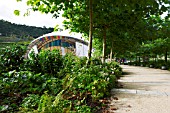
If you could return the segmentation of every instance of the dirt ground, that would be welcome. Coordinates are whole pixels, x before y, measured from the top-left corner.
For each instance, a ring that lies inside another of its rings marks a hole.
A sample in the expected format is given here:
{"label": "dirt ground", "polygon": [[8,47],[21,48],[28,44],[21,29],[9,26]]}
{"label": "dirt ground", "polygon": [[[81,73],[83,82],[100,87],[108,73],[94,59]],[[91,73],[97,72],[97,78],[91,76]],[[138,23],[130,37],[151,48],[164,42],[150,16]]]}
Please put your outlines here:
{"label": "dirt ground", "polygon": [[123,71],[126,73],[119,81],[121,87],[118,89],[112,89],[112,96],[109,111],[110,109],[110,113],[170,113],[170,71],[157,69],[144,67],[137,67],[125,65],[122,65]]}

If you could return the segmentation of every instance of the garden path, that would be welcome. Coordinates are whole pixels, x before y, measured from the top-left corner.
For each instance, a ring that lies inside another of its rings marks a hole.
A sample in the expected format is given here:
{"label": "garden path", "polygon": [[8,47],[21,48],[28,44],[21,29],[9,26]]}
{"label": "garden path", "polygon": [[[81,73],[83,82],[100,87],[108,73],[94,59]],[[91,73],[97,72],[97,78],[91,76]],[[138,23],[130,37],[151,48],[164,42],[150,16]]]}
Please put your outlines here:
{"label": "garden path", "polygon": [[121,65],[122,68],[125,73],[124,76],[119,79],[120,87],[119,89],[112,89],[112,97],[110,107],[110,113],[170,113],[170,71],[143,67],[138,67],[125,65]]}

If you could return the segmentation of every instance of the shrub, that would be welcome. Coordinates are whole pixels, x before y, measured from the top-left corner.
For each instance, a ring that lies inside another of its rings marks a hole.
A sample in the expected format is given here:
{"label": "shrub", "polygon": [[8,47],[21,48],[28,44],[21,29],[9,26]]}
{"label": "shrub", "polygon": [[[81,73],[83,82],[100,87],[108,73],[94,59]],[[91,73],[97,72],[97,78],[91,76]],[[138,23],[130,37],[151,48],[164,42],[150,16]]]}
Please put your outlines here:
{"label": "shrub", "polygon": [[[93,101],[94,100],[95,100],[103,97],[107,95],[108,95],[110,90],[109,85],[111,86],[110,84],[115,84],[116,79],[115,79],[114,75],[109,75],[109,73],[108,72],[104,72],[102,67],[99,65],[100,66],[95,66],[91,65],[93,66],[83,67],[76,73],[74,73],[70,75],[68,75],[67,79],[64,80],[73,80],[72,83],[71,83],[66,95],[74,95],[72,94],[79,96],[78,98],[82,99],[81,95],[86,95],[88,92],[91,93]],[[113,86],[115,85],[111,85]],[[73,93],[70,93],[71,92]]]}
{"label": "shrub", "polygon": [[23,47],[25,46],[16,45],[12,45],[14,46],[7,47],[4,49],[0,51],[1,55],[0,53],[0,73],[4,73],[9,71],[13,71],[14,70],[19,71],[21,67],[22,64],[23,66],[24,58],[25,50],[27,50]]}
{"label": "shrub", "polygon": [[36,73],[40,73],[44,74],[53,75],[53,76],[57,75],[60,70],[62,67],[62,63],[63,59],[58,50],[54,50],[52,51],[42,51],[38,54],[37,55],[33,53],[30,54],[30,59],[26,60],[25,66],[24,70],[28,70],[33,72]]}
{"label": "shrub", "polygon": [[[14,108],[12,105],[12,103],[14,103],[18,106],[25,97],[27,97],[27,95],[31,94],[42,95],[44,91],[48,91],[52,94],[50,95],[55,95],[59,93],[60,92],[62,88],[62,84],[61,80],[58,79],[47,75],[35,74],[31,72],[27,71],[21,71],[19,72],[13,71],[11,72],[5,73],[1,76],[0,77],[0,88],[1,92],[0,93],[2,100],[2,105],[8,105],[8,111],[9,109],[13,110],[17,110],[18,108],[19,107]],[[28,101],[26,102],[30,102],[26,104],[30,105],[32,101]],[[29,99],[31,98],[30,96]],[[34,95],[30,95],[32,96]],[[28,107],[30,107],[29,105]]]}
{"label": "shrub", "polygon": [[5,110],[10,112],[14,112],[18,111],[19,106],[21,107],[19,112],[25,113],[26,112],[52,112],[50,113],[59,112],[63,113],[68,112],[76,112],[80,113],[85,112],[89,113],[94,112],[94,108],[99,109],[95,105],[100,105],[99,99],[110,95],[110,90],[114,87],[118,77],[120,77],[122,70],[118,64],[113,62],[109,63],[102,64],[100,59],[92,59],[91,64],[87,65],[87,58],[79,58],[71,54],[66,54],[65,56],[61,56],[59,51],[55,50],[53,51],[43,51],[38,54],[37,55],[33,53],[30,55],[30,59],[25,60],[23,59],[17,64],[13,63],[13,68],[8,70],[1,70],[1,72],[5,72],[0,76],[0,88],[1,92],[0,93],[2,100],[0,100],[0,105],[1,103],[0,109]]}
{"label": "shrub", "polygon": [[28,96],[24,98],[21,104],[21,105],[23,108],[27,108],[31,109],[39,107],[38,106],[38,104],[40,100],[40,96],[35,94],[28,94]]}

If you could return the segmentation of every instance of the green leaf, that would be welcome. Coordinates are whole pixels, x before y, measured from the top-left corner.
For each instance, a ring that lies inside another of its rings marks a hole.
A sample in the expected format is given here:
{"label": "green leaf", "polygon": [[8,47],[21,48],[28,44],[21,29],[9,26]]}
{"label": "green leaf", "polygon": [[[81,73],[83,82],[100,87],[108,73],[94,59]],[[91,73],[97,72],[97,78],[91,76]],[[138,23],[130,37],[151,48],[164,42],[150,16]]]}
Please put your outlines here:
{"label": "green leaf", "polygon": [[21,2],[23,0],[16,0],[17,2]]}
{"label": "green leaf", "polygon": [[21,15],[20,14],[20,11],[18,10],[14,10],[14,14],[17,16]]}

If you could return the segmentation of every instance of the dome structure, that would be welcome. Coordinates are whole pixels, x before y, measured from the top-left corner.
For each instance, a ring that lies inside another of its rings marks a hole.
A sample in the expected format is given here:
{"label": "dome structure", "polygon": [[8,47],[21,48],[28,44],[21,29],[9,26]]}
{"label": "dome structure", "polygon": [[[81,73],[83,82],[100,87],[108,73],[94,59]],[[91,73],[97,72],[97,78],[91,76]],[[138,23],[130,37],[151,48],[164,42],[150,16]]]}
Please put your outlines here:
{"label": "dome structure", "polygon": [[88,54],[88,42],[85,41],[80,38],[77,38],[76,35],[71,35],[67,32],[51,32],[53,33],[49,33],[39,37],[35,39],[29,44],[27,49],[26,58],[28,58],[31,51],[32,53],[32,51],[36,54],[37,54],[42,50],[48,50],[59,49],[61,54],[64,55],[67,53],[71,52],[77,56],[81,57],[83,56],[87,56]]}

